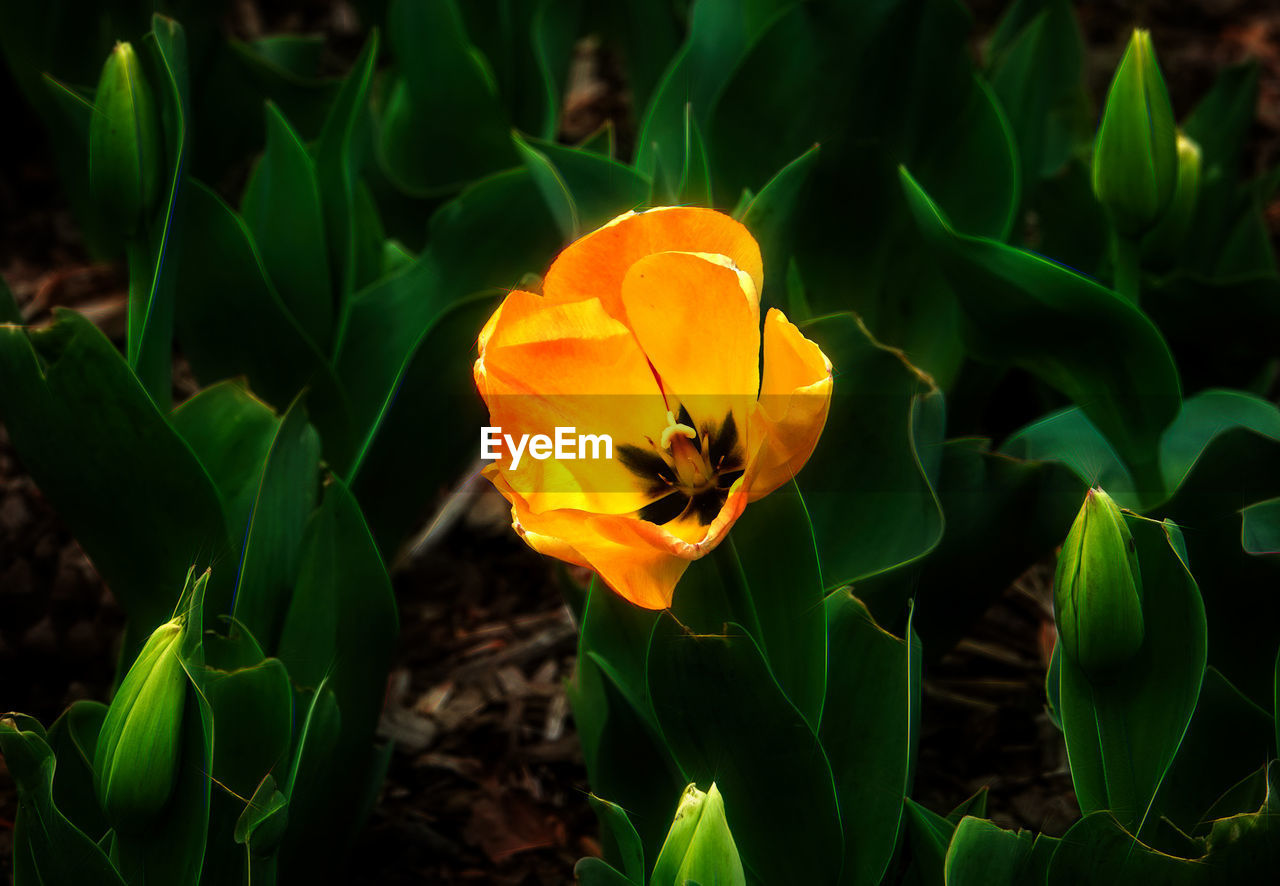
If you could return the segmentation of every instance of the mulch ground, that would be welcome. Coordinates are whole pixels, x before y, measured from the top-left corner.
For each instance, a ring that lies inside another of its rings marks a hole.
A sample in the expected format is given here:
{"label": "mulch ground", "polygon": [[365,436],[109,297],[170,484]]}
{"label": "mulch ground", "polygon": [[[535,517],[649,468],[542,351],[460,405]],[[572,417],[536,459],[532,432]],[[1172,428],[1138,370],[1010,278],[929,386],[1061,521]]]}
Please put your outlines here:
{"label": "mulch ground", "polygon": [[[356,850],[359,861],[349,881],[358,884],[562,884],[570,881],[574,860],[599,851],[582,760],[563,688],[573,669],[576,633],[552,565],[523,546],[509,530],[500,499],[477,492],[453,525],[394,571],[403,627],[379,733],[397,745],[390,774]],[[1052,641],[1049,567],[1040,564],[1012,586],[960,643],[926,673],[915,798],[942,812],[986,786],[990,814],[999,824],[1060,834],[1078,817],[1060,736],[1044,714],[1044,666]],[[107,698],[123,615],[74,540],[25,473],[0,425],[0,709],[28,712],[48,723],[75,698]],[[90,263],[38,138],[0,140],[0,271],[33,321],[57,304],[85,310],[111,334],[122,334],[125,279],[120,268]],[[1251,150],[1259,169],[1280,160],[1280,14],[1264,2],[1154,0],[1145,6],[1180,115],[1187,111],[1221,67],[1251,53],[1263,64],[1263,91]],[[635,126],[613,64],[588,44],[582,50],[567,106],[566,131],[588,133],[605,118],[615,118],[624,134]],[[1089,71],[1096,95],[1103,92],[1133,16],[1117,1],[1078,4],[1091,55]],[[343,47],[358,45],[345,12],[316,13],[326,4],[299,4],[309,12],[290,19],[287,4],[239,2],[230,27],[244,37],[264,28],[329,27]],[[0,760],[0,869],[8,870],[16,795]],[[39,132],[4,80],[0,82],[0,106],[12,111],[10,132]],[[982,33],[1004,2],[971,1]]]}

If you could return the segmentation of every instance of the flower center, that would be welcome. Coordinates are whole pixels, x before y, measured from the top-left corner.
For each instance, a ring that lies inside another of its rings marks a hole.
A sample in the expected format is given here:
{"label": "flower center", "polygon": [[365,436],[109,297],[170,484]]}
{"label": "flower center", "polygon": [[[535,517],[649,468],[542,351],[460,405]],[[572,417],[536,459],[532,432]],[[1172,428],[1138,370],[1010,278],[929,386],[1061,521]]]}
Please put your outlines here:
{"label": "flower center", "polygon": [[637,513],[640,518],[660,525],[685,517],[692,517],[704,526],[711,523],[724,504],[731,486],[743,473],[744,461],[735,420],[730,411],[719,424],[704,424],[697,430],[687,410],[682,405],[679,414],[667,412],[667,424],[656,441],[650,438],[648,447],[625,445],[619,447],[619,455],[624,465],[644,483],[646,491],[656,498]]}

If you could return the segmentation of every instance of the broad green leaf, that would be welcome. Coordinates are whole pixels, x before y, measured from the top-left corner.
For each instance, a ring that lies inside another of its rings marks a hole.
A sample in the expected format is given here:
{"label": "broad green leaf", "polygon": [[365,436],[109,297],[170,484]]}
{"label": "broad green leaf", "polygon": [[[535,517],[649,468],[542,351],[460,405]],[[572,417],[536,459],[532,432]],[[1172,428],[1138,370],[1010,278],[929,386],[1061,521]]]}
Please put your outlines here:
{"label": "broad green leaf", "polygon": [[93,762],[100,730],[108,708],[101,702],[82,699],[72,703],[58,718],[48,730],[47,741],[58,762],[53,785],[53,798],[56,805],[76,827],[95,838],[106,832],[109,826],[100,808],[94,783]]}
{"label": "broad green leaf", "polygon": [[907,866],[903,881],[907,886],[933,886],[944,881],[944,869],[947,850],[957,824],[938,814],[907,797],[903,813]]}
{"label": "broad green leaf", "polygon": [[[425,334],[453,307],[472,294],[483,290],[518,288],[524,273],[542,273],[561,241],[539,191],[526,170],[513,170],[478,182],[432,215],[428,249],[412,266],[363,290],[354,298],[348,336],[335,361],[352,406],[355,424],[367,441],[369,432]],[[496,254],[491,244],[505,244]]]}
{"label": "broad green leaf", "polygon": [[[1230,787],[1256,771],[1274,753],[1275,729],[1272,715],[1245,697],[1213,667],[1207,669],[1194,715],[1178,754],[1157,796],[1155,810],[1188,834],[1199,835],[1206,829],[1212,807],[1222,808],[1218,801]],[[1257,810],[1256,803],[1251,809],[1237,808],[1223,814]]]}
{"label": "broad green leaf", "polygon": [[641,719],[648,724],[655,738],[660,737],[649,694],[646,669],[650,641],[659,612],[638,607],[618,595],[596,577],[592,580],[580,626],[578,653],[580,659],[589,657]]}
{"label": "broad green leaf", "polygon": [[251,797],[265,776],[274,771],[284,772],[292,736],[293,718],[293,695],[288,673],[279,659],[267,658],[256,665],[231,671],[209,670],[203,677],[205,695],[212,710],[215,755],[212,774],[221,787],[241,797]]}
{"label": "broad green leaf", "polygon": [[299,571],[304,528],[318,498],[320,443],[315,431],[307,422],[307,413],[300,402],[295,402],[282,419],[265,460],[242,555],[231,612],[268,651],[275,650]]}
{"label": "broad green leaf", "polygon": [[812,321],[801,326],[805,335],[818,344],[833,364],[834,386],[829,418],[814,453],[797,478],[812,520],[826,587],[832,588],[883,572],[918,558],[936,546],[942,532],[941,515],[926,468],[941,455],[942,403],[929,378],[906,361],[901,353],[878,343],[854,315],[841,314]]}
{"label": "broad green leaf", "polygon": [[[394,179],[411,192],[424,195],[455,190],[476,179],[519,162],[510,140],[510,124],[500,102],[492,69],[469,40],[458,3],[452,0],[430,3],[395,0],[388,13],[388,36],[391,50],[405,87],[396,112],[402,116],[393,130],[383,130],[382,154]],[[448,120],[447,127],[436,123]]]}
{"label": "broad green leaf", "polygon": [[[475,456],[475,429],[484,424],[483,404],[475,390],[472,369],[478,332],[497,305],[494,297],[486,294],[460,301],[423,332],[379,404],[381,410],[365,437],[353,467],[346,478],[365,511],[370,526],[384,555],[390,558],[423,515],[455,481]],[[424,445],[429,446],[430,458],[424,460]]]}
{"label": "broad green leaf", "polygon": [[1097,811],[1086,815],[1064,835],[1053,857],[1048,871],[1047,886],[1075,886],[1085,883],[1107,886],[1136,883],[1159,884],[1163,886],[1180,886],[1213,882],[1206,875],[1201,865],[1155,851],[1125,830],[1113,815],[1105,811]]}
{"label": "broad green leaf", "polygon": [[985,886],[989,884],[1016,884],[1021,882],[1021,876],[1030,862],[1034,835],[1028,831],[1009,831],[981,818],[965,816],[959,822],[947,851],[944,869],[945,886]]}
{"label": "broad green leaf", "polygon": [[324,355],[292,316],[262,269],[252,238],[242,220],[204,185],[195,184],[187,190],[183,222],[184,248],[177,282],[184,295],[179,301],[176,320],[181,345],[197,377],[206,384],[241,375],[248,377],[250,390],[281,412],[306,388],[308,413],[322,436],[326,459],[335,466],[344,466],[352,455],[350,407]]}
{"label": "broad green leaf", "polygon": [[0,720],[0,746],[8,769],[18,790],[18,811],[13,834],[16,854],[15,867],[18,876],[28,875],[36,883],[83,883],[87,886],[124,886],[125,882],[95,841],[74,826],[54,803],[53,784],[57,763],[42,734],[25,729],[25,725],[7,717]]}
{"label": "broad green leaf", "polygon": [[728,539],[748,589],[759,626],[758,640],[772,674],[790,701],[816,731],[821,721],[827,678],[827,627],[823,609],[824,585],[811,523],[803,499],[793,483],[750,505],[735,523]]}
{"label": "broad green leaf", "polygon": [[266,104],[267,135],[266,150],[249,179],[240,210],[259,251],[261,262],[293,317],[322,352],[329,351],[334,317],[334,293],[331,280],[324,217],[315,165],[296,132],[274,104]]}
{"label": "broad green leaf", "polygon": [[920,697],[920,646],[914,635],[906,642],[880,629],[863,603],[845,589],[828,596],[825,605],[829,651],[828,676],[819,737],[829,756],[835,780],[845,844],[845,858],[840,883],[846,886],[873,886],[880,883],[893,856],[917,744]]}
{"label": "broad green leaf", "polygon": [[[229,548],[219,495],[193,451],[165,420],[111,342],[84,317],[60,310],[52,327],[31,331],[0,325],[0,411],[15,448],[46,498],[51,502],[135,624],[139,640],[170,616],[191,562],[216,562]],[[136,653],[126,646],[126,661]]]}
{"label": "broad green leaf", "polygon": [[656,858],[671,822],[682,786],[687,784],[664,741],[654,733],[651,723],[632,705],[600,667],[596,655],[578,658],[574,678],[566,687],[582,747],[585,766],[593,792],[606,794],[625,809],[642,842],[645,857]]}
{"label": "broad green leaf", "polygon": [[1273,498],[1250,506],[1242,510],[1242,546],[1247,553],[1257,555],[1280,554],[1280,498]]}
{"label": "broad green leaf", "polygon": [[616,804],[591,794],[588,799],[601,824],[601,834],[606,856],[618,862],[627,879],[635,883],[643,883],[646,869],[641,841],[625,810]]}
{"label": "broad green leaf", "polygon": [[532,141],[531,145],[544,155],[553,166],[571,195],[578,214],[580,233],[589,233],[624,213],[639,207],[645,202],[650,189],[650,182],[633,168],[587,151],[544,141]]}
{"label": "broad green leaf", "polygon": [[1084,483],[1061,464],[1012,457],[988,451],[989,440],[962,437],[945,443],[936,487],[947,529],[938,546],[909,567],[885,573],[859,585],[858,592],[877,610],[887,611],[914,595],[916,600],[913,622],[931,656],[939,656],[951,648],[1014,580],[1060,545],[1084,493]]}
{"label": "broad green leaf", "polygon": [[1129,518],[1142,574],[1145,639],[1142,647],[1112,684],[1092,684],[1068,655],[1061,658],[1061,716],[1076,794],[1084,814],[1107,810],[1135,834],[1156,823],[1151,813],[1154,799],[1168,773],[1195,710],[1205,672],[1206,636],[1204,605],[1188,567],[1180,530],[1173,524]]}
{"label": "broad green leaf", "polygon": [[[345,845],[360,825],[370,781],[385,770],[385,756],[371,747],[398,628],[395,600],[387,573],[368,528],[350,491],[337,477],[329,477],[320,507],[308,522],[299,557],[297,580],[284,622],[278,653],[296,684],[320,692],[322,730],[313,756],[298,757],[309,745],[300,739],[295,754],[296,773],[286,782],[290,805],[288,866],[322,879],[326,846]],[[332,740],[332,750],[323,749]]]}
{"label": "broad green leaf", "polygon": [[270,408],[252,395],[241,380],[229,380],[205,388],[176,408],[169,416],[169,422],[196,455],[218,490],[226,520],[228,538],[240,542],[245,536],[257,494],[263,467],[281,420]]}
{"label": "broad green leaf", "polygon": [[1094,282],[1050,261],[986,238],[965,235],[952,228],[920,186],[903,169],[901,177],[918,224],[936,250],[966,316],[965,335],[975,355],[989,362],[1026,369],[1076,402],[1105,435],[1132,470],[1141,492],[1158,488],[1156,449],[1161,433],[1177,415],[1181,399],[1178,375],[1166,344],[1150,321],[1128,302]]}
{"label": "broad green leaf", "polygon": [[839,810],[830,765],[816,736],[774,680],[756,643],[734,624],[722,635],[690,635],[666,614],[656,628],[649,656],[649,685],[659,723],[687,781],[718,784],[724,792],[726,811],[745,866],[764,882],[832,883],[840,872],[843,847]]}
{"label": "broad green leaf", "polygon": [[312,882],[323,880],[324,871],[322,846],[332,846],[333,831],[340,824],[332,820],[334,761],[343,719],[332,691],[322,685],[316,689],[300,692],[295,705],[300,717],[290,761],[289,773],[280,790],[289,798],[292,822],[280,851],[281,867],[285,876],[312,876]]}

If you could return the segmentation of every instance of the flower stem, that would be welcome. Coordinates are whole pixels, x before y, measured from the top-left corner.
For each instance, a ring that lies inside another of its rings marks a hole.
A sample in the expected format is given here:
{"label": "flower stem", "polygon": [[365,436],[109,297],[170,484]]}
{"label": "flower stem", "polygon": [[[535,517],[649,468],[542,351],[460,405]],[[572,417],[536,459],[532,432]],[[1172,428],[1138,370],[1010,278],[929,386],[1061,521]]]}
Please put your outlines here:
{"label": "flower stem", "polygon": [[1141,245],[1138,239],[1116,232],[1114,236],[1114,270],[1113,289],[1135,306],[1140,305]]}

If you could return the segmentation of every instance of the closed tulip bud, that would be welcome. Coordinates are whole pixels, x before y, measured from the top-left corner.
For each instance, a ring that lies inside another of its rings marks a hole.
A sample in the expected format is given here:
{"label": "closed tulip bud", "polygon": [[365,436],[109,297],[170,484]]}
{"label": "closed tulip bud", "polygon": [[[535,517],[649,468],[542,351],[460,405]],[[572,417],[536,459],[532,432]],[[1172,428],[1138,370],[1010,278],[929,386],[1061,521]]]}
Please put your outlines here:
{"label": "closed tulip bud", "polygon": [[705,794],[692,783],[686,788],[681,798],[671,827],[660,851],[649,886],[683,886],[696,883],[702,886],[745,886],[745,874],[725,816],[723,799],[714,783]]}
{"label": "closed tulip bud", "polygon": [[109,708],[100,733],[94,761],[98,798],[110,822],[121,831],[142,829],[166,803],[172,791],[176,773],[188,679],[178,655],[184,628],[176,619],[156,628],[127,674]]}
{"label": "closed tulip bud", "polygon": [[1120,509],[1102,489],[1090,489],[1060,552],[1054,588],[1054,607],[1062,653],[1080,667],[1092,683],[1111,682],[1121,668],[1136,655],[1144,641],[1141,576],[1135,544]]}
{"label": "closed tulip bud", "polygon": [[1186,237],[1192,223],[1199,194],[1202,161],[1200,148],[1194,140],[1179,131],[1177,136],[1178,176],[1173,198],[1164,216],[1144,241],[1144,252],[1156,259],[1171,259]]}
{"label": "closed tulip bud", "polygon": [[1178,161],[1173,110],[1148,31],[1135,30],[1111,84],[1095,143],[1092,173],[1093,189],[1098,199],[1109,212],[1118,231],[1124,236],[1137,237],[1152,228],[1165,212],[1173,196],[1178,176]]}
{"label": "closed tulip bud", "polygon": [[96,91],[89,135],[91,193],[101,216],[127,234],[135,232],[144,215],[155,207],[160,186],[161,146],[158,119],[154,101],[137,55],[128,42],[118,42],[105,62]]}

